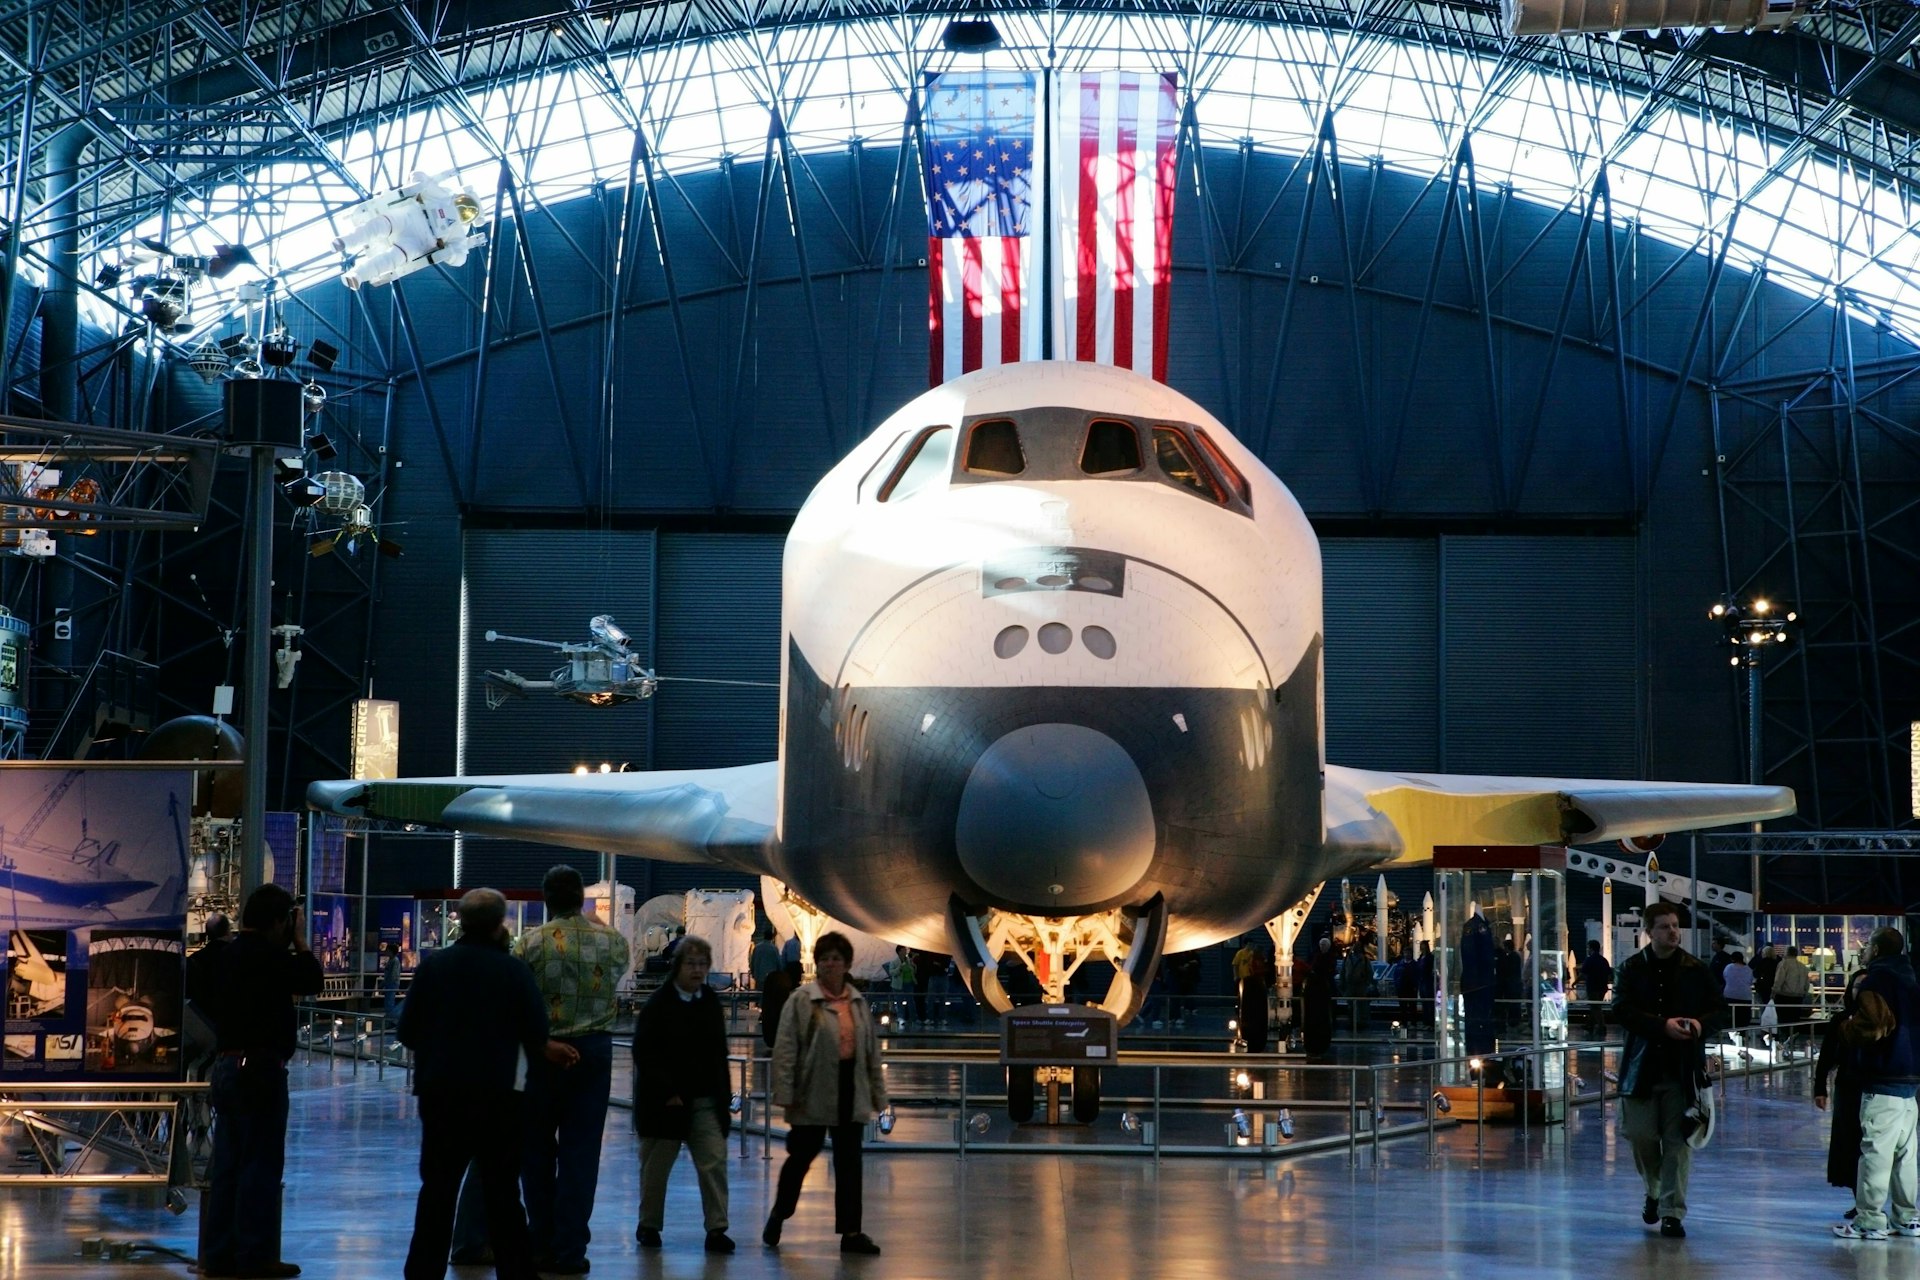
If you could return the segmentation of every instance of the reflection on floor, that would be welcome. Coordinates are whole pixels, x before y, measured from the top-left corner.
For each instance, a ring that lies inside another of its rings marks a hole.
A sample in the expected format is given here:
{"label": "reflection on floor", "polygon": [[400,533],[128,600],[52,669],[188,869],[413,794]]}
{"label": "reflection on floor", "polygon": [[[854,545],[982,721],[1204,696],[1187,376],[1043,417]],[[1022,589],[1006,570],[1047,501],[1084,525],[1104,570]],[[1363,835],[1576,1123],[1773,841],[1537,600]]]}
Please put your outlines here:
{"label": "reflection on floor", "polygon": [[[867,1229],[886,1249],[882,1258],[842,1260],[833,1234],[824,1159],[777,1255],[757,1242],[779,1158],[764,1159],[758,1142],[732,1164],[733,1226],[741,1251],[728,1259],[703,1255],[696,1182],[685,1163],[673,1181],[664,1251],[641,1253],[634,1241],[638,1147],[622,1112],[611,1118],[594,1223],[593,1275],[650,1277],[879,1276],[919,1278],[1045,1276],[1070,1280],[1287,1275],[1300,1271],[1373,1276],[1771,1277],[1776,1275],[1920,1278],[1920,1240],[1846,1244],[1828,1234],[1847,1198],[1824,1184],[1824,1117],[1810,1105],[1805,1070],[1732,1084],[1719,1137],[1696,1163],[1687,1241],[1665,1241],[1638,1221],[1641,1187],[1615,1131],[1616,1107],[1579,1106],[1566,1128],[1489,1128],[1480,1154],[1471,1127],[1445,1131],[1432,1157],[1418,1138],[1390,1145],[1350,1166],[1345,1150],[1282,1161],[1034,1154],[873,1153],[867,1160]],[[397,1277],[412,1221],[418,1129],[402,1076],[375,1077],[298,1060],[285,1214],[287,1254],[317,1280]],[[12,1191],[0,1205],[0,1277],[187,1276],[186,1265],[148,1252],[129,1262],[82,1261],[83,1237],[146,1241],[191,1254],[196,1210],[173,1218],[152,1198],[109,1191]],[[464,1267],[448,1274],[477,1280],[491,1271]]]}

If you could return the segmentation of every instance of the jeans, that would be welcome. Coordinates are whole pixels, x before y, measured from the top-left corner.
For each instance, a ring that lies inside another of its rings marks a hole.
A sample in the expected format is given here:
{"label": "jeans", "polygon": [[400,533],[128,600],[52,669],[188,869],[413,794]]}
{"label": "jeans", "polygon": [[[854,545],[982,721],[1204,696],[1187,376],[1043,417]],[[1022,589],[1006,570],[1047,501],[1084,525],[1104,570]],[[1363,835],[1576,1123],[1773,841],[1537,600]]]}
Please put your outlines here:
{"label": "jeans", "polygon": [[1920,1218],[1920,1210],[1916,1210],[1916,1121],[1920,1116],[1920,1107],[1915,1100],[1865,1092],[1860,1102],[1861,1148],[1856,1189],[1856,1227],[1884,1229],[1890,1224],[1884,1208],[1891,1194],[1894,1225],[1903,1225]]}
{"label": "jeans", "polygon": [[215,1062],[210,1076],[210,1092],[215,1118],[208,1190],[202,1200],[202,1265],[209,1270],[252,1271],[280,1261],[282,1193],[289,1102],[286,1066],[276,1059],[252,1058],[243,1066],[241,1056],[223,1053]]}
{"label": "jeans", "polygon": [[419,1191],[414,1229],[404,1269],[405,1280],[441,1280],[446,1274],[457,1199],[462,1177],[470,1162],[477,1164],[484,1194],[498,1280],[536,1280],[518,1184],[523,1120],[521,1095],[509,1092],[478,1093],[455,1089],[433,1089],[418,1098],[422,1132]]}
{"label": "jeans", "polygon": [[543,1061],[530,1065],[527,1084],[528,1132],[522,1170],[528,1222],[534,1255],[568,1266],[585,1259],[590,1238],[589,1223],[597,1186],[603,1133],[610,1092],[612,1064],[612,1038],[609,1032],[562,1039],[581,1054],[577,1065],[563,1069]]}

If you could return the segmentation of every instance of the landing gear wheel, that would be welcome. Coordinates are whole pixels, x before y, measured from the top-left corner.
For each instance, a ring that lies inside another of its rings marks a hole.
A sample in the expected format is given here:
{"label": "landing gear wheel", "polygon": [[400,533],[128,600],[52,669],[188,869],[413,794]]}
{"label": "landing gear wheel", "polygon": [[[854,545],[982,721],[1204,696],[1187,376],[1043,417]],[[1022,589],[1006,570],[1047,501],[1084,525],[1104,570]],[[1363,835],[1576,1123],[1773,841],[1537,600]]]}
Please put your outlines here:
{"label": "landing gear wheel", "polygon": [[1096,1067],[1074,1067],[1072,1079],[1072,1110],[1074,1118],[1078,1123],[1090,1125],[1098,1119],[1101,1104],[1100,1081],[1100,1069]]}
{"label": "landing gear wheel", "polygon": [[1033,1118],[1035,1110],[1035,1088],[1033,1067],[1012,1066],[1007,1069],[1007,1093],[1009,1118],[1016,1125],[1028,1124]]}

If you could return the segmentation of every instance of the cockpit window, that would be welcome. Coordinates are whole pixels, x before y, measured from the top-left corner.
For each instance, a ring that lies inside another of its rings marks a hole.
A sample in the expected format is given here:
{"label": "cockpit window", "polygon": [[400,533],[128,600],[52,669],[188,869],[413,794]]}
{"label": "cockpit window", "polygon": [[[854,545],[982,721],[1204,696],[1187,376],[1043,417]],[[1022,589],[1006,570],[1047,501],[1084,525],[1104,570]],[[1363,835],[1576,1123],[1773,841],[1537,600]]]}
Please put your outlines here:
{"label": "cockpit window", "polygon": [[1010,420],[999,419],[976,422],[969,431],[964,468],[970,473],[997,476],[1014,476],[1026,471],[1026,461],[1015,423]]}
{"label": "cockpit window", "polygon": [[1181,432],[1169,427],[1156,427],[1153,431],[1154,447],[1160,469],[1170,480],[1220,505],[1225,505],[1226,498]]}
{"label": "cockpit window", "polygon": [[858,500],[864,501],[876,496],[880,487],[892,476],[902,443],[908,439],[908,433],[900,432],[892,441],[861,478],[857,487]]}
{"label": "cockpit window", "polygon": [[942,425],[925,428],[915,438],[877,495],[880,502],[897,501],[908,498],[930,485],[946,478],[951,466],[954,434],[950,427]]}
{"label": "cockpit window", "polygon": [[1113,476],[1139,471],[1142,465],[1139,441],[1134,426],[1127,422],[1097,418],[1089,424],[1080,459],[1080,468],[1086,474],[1096,476]]}
{"label": "cockpit window", "polygon": [[1243,504],[1251,505],[1250,486],[1245,476],[1210,438],[1205,431],[1196,429],[1195,436],[1202,450],[1213,465],[1215,471],[1238,496]]}

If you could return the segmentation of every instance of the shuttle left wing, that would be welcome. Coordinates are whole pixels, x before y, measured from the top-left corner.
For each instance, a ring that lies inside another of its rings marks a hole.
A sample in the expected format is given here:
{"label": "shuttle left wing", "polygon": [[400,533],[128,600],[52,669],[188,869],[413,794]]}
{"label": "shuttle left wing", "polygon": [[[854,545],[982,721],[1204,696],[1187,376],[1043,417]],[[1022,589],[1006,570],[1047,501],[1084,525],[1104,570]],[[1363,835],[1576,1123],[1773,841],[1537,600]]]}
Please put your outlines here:
{"label": "shuttle left wing", "polygon": [[313,783],[308,790],[309,808],[338,815],[442,826],[469,833],[501,836],[589,851],[630,854],[667,861],[712,865],[763,875],[771,872],[770,850],[775,837],[778,764],[770,762],[728,768],[583,775],[560,774]]}
{"label": "shuttle left wing", "polygon": [[1431,774],[1363,770],[1327,765],[1326,796],[1330,845],[1340,845],[1343,831],[1357,848],[1371,842],[1382,861],[1416,864],[1430,860],[1435,845],[1583,844],[1771,819],[1795,812],[1793,790],[1775,786]]}

